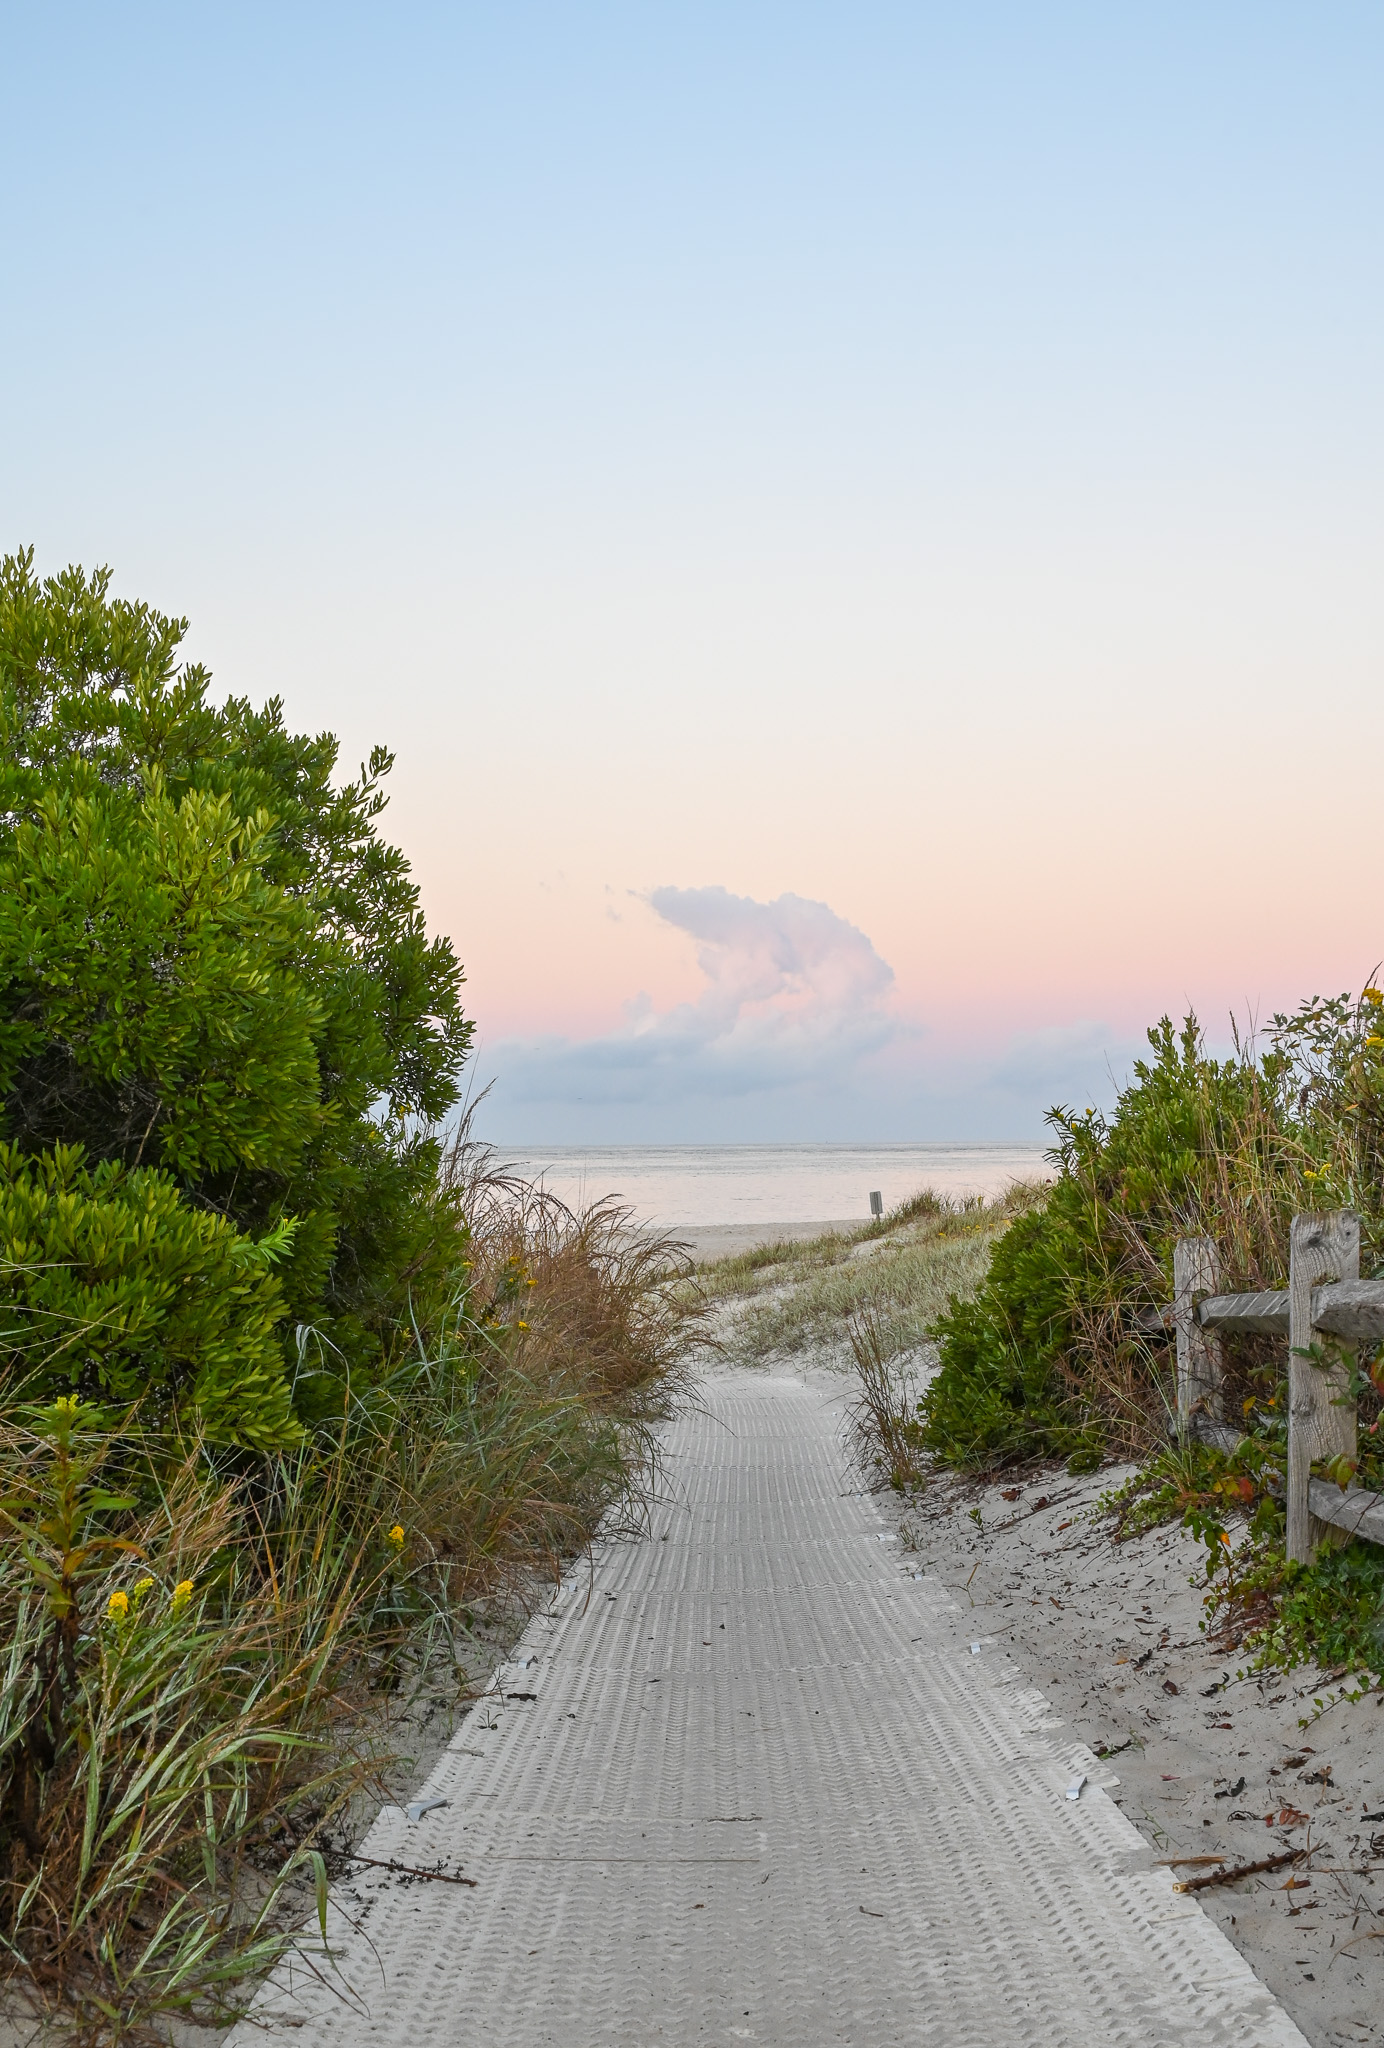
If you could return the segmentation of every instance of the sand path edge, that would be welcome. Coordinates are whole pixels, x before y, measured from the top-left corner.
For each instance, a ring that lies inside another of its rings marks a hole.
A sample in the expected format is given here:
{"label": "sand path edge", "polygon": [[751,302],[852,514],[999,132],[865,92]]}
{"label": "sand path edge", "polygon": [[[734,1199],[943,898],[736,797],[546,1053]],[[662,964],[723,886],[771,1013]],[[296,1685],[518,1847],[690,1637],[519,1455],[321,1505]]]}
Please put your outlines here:
{"label": "sand path edge", "polygon": [[475,1878],[475,1890],[364,1867],[333,1889],[327,1962],[314,1928],[272,1976],[231,2038],[237,2048],[274,2037],[344,2048],[482,2041],[493,2048],[637,2048],[745,2041],[787,2048],[935,2043],[941,2048],[1304,2046],[1303,2034],[1105,1792],[1117,1778],[1063,1730],[996,1643],[965,1641],[965,1619],[938,1584],[915,1570],[848,1468],[836,1403],[795,1377],[716,1375],[666,1434],[666,1496],[643,1539],[604,1543],[530,1626],[488,1703],[471,1715],[417,1797],[447,1801],[414,1819],[386,1808],[361,1847],[366,1856]]}

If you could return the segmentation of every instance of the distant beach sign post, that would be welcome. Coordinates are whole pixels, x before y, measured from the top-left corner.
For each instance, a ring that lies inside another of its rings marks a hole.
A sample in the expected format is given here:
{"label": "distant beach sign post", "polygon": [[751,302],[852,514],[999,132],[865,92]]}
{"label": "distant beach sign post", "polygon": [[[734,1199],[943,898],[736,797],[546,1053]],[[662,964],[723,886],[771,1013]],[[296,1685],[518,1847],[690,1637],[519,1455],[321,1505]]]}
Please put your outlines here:
{"label": "distant beach sign post", "polygon": [[883,1210],[882,1193],[878,1191],[871,1191],[869,1195],[870,1208],[872,1217],[876,1219],[882,1218]]}

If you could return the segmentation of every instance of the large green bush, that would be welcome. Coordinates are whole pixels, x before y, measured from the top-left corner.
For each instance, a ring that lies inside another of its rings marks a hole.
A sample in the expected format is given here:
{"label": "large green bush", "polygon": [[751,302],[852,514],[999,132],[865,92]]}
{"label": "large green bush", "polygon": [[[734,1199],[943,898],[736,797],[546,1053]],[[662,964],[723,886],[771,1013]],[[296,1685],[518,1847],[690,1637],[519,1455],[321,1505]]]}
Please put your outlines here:
{"label": "large green bush", "polygon": [[[40,1206],[25,1226],[33,1263],[89,1270],[80,1230],[120,1205],[164,1204],[164,1231],[182,1211],[248,1247],[268,1237],[285,1253],[272,1287],[276,1381],[242,1397],[242,1442],[292,1430],[282,1378],[296,1322],[318,1330],[317,1371],[298,1385],[300,1410],[335,1402],[340,1375],[376,1371],[411,1327],[437,1313],[456,1281],[456,1218],[438,1186],[435,1124],[453,1103],[471,1029],[460,1012],[461,973],[448,940],[428,938],[406,861],[376,831],[390,757],[378,748],[357,778],[336,782],[336,740],[289,733],[279,703],[211,702],[207,670],[178,658],[187,623],[111,597],[107,571],[37,580],[26,553],[0,562],[0,1132],[37,1177],[91,1174],[67,1225]],[[169,1346],[164,1311],[133,1311],[120,1367],[140,1383],[210,1399],[191,1354]],[[125,1278],[98,1259],[102,1286],[154,1286],[139,1228],[133,1229]],[[247,1371],[269,1372],[260,1334],[243,1354]],[[81,1147],[85,1166],[57,1165],[59,1147]]]}
{"label": "large green bush", "polygon": [[1264,1074],[1250,1059],[1214,1060],[1205,1054],[1194,1017],[1178,1032],[1166,1017],[1148,1036],[1154,1058],[1139,1061],[1111,1116],[1053,1110],[1057,1177],[1044,1208],[1015,1222],[995,1247],[985,1281],[973,1299],[954,1302],[936,1326],[942,1366],[923,1399],[922,1416],[927,1447],[947,1462],[978,1469],[1033,1454],[1089,1455],[1107,1446],[1137,1449],[1159,1428],[1171,1397],[1166,1344],[1147,1328],[1148,1314],[1170,1299],[1174,1240],[1220,1224],[1228,1180],[1282,1180],[1288,1160],[1263,1140],[1278,1130]]}

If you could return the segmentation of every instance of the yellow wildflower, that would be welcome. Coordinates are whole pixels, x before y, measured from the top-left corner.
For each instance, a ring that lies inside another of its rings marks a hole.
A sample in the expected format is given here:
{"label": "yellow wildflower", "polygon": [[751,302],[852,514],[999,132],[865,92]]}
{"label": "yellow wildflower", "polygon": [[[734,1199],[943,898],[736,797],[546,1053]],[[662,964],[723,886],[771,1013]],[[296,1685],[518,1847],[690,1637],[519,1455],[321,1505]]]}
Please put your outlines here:
{"label": "yellow wildflower", "polygon": [[401,1525],[396,1524],[388,1531],[388,1540],[396,1550],[401,1550],[405,1541],[405,1531]]}
{"label": "yellow wildflower", "polygon": [[1377,988],[1371,985],[1366,987],[1362,993],[1362,1000],[1369,1002],[1373,1006],[1377,1007],[1384,1003],[1384,994]]}
{"label": "yellow wildflower", "polygon": [[190,1579],[184,1579],[176,1584],[172,1598],[172,1609],[175,1614],[180,1612],[186,1605],[194,1590],[194,1581]]}
{"label": "yellow wildflower", "polygon": [[127,1618],[130,1604],[128,1595],[122,1590],[116,1590],[108,1597],[107,1618],[116,1622],[122,1622]]}
{"label": "yellow wildflower", "polygon": [[145,1576],[136,1581],[133,1591],[133,1598],[137,1602],[148,1592],[153,1588],[155,1581],[151,1576]]}
{"label": "yellow wildflower", "polygon": [[518,1330],[527,1332],[530,1326],[526,1321],[520,1320],[517,1325]]}

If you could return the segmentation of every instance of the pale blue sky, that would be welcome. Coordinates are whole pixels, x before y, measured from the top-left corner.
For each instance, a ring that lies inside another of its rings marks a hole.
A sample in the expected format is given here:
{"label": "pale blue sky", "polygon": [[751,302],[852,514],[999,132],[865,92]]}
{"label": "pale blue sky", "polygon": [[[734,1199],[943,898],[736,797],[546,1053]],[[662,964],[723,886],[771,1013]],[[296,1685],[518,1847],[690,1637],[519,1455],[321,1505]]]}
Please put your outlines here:
{"label": "pale blue sky", "polygon": [[[1380,731],[1382,11],[1362,4],[534,5],[501,6],[8,8],[0,147],[9,206],[0,348],[9,398],[0,491],[4,544],[34,540],[42,563],[110,561],[124,590],[192,615],[194,646],[228,687],[284,694],[299,724],[335,726],[353,759],[379,737],[400,753],[391,824],[467,962],[502,1134],[518,1139],[1027,1135],[1050,1094],[1090,1091],[1161,1007],[1277,1004],[1358,979],[1384,949],[1371,829]],[[824,905],[895,970],[886,1035],[799,976],[678,1066],[679,1016],[706,1013],[707,963],[649,897],[668,889]],[[1288,817],[1310,791],[1307,843],[1341,868],[1324,904]],[[785,1003],[798,1058],[764,1077]]]}

